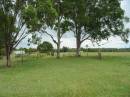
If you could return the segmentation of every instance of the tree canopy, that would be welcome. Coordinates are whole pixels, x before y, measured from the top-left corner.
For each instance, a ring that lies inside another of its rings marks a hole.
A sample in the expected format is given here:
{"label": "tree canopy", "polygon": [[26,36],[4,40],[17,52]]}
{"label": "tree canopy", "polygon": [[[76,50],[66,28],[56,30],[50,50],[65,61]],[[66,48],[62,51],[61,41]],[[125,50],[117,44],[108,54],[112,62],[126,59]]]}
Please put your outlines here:
{"label": "tree canopy", "polygon": [[72,25],[70,30],[74,32],[76,38],[77,50],[76,56],[80,56],[80,52],[79,54],[81,44],[86,40],[96,41],[100,41],[103,39],[107,39],[111,36],[113,36],[117,35],[123,37],[126,35],[127,35],[127,33],[124,29],[124,20],[125,18],[123,9],[121,7],[121,1],[119,0],[64,0],[65,3],[67,7],[66,9],[68,9],[68,13],[64,14],[66,15],[64,16],[70,20]]}

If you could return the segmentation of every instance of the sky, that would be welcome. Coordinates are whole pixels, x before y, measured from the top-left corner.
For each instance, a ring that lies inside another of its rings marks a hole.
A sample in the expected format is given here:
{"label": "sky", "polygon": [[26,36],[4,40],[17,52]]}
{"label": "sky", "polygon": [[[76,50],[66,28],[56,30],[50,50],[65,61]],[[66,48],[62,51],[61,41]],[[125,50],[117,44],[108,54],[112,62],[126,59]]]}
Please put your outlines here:
{"label": "sky", "polygon": [[[110,37],[108,40],[108,41],[103,40],[101,43],[102,46],[100,47],[105,48],[130,48],[130,42],[126,44],[126,43],[123,42],[120,38],[121,37]],[[61,44],[61,48],[64,46],[72,48],[76,48],[76,40],[73,35],[74,34],[70,32],[65,34],[64,33],[62,40],[61,38],[62,43]],[[121,6],[125,11],[125,15],[129,17],[130,17],[130,0],[123,0],[121,4]],[[29,36],[23,40],[18,46],[18,48],[27,48],[32,47],[36,48],[37,47],[36,45],[32,45],[28,46],[27,44],[28,44],[27,40],[29,39],[27,38],[31,36]],[[85,48],[87,44],[89,47],[90,48],[94,48],[99,47],[95,44],[93,44],[89,41],[86,41],[80,46]],[[45,35],[43,35],[42,41],[48,41],[52,43],[54,47],[55,49],[56,47],[56,46],[53,42],[49,36]],[[53,33],[53,30],[52,32],[49,28],[47,31],[50,31],[48,32]],[[130,24],[128,24],[125,26],[130,28]],[[130,41],[130,36],[129,39]]]}

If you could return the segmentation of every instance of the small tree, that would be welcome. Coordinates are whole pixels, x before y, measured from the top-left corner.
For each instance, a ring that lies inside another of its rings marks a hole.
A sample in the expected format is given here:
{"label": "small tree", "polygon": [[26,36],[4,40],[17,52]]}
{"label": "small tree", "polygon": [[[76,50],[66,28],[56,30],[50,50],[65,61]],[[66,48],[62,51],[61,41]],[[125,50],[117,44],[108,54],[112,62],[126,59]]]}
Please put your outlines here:
{"label": "small tree", "polygon": [[69,50],[69,48],[64,46],[62,49],[62,52],[68,52]]}
{"label": "small tree", "polygon": [[38,45],[37,50],[41,53],[48,53],[46,54],[50,53],[49,54],[53,51],[53,47],[51,43],[46,41],[42,43],[43,44]]}
{"label": "small tree", "polygon": [[0,0],[0,41],[1,41],[3,45],[4,43],[4,47],[6,54],[6,59],[7,61],[6,66],[9,67],[11,66],[11,60],[10,56],[13,51],[17,46],[28,34],[26,27],[26,24],[24,20],[22,15],[22,11],[25,7],[26,5],[26,1],[24,0]]}

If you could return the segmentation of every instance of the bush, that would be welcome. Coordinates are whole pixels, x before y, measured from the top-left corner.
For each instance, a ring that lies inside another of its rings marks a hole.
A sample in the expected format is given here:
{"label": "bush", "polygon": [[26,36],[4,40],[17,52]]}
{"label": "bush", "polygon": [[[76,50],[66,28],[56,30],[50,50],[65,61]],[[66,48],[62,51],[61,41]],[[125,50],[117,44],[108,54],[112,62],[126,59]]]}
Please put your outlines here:
{"label": "bush", "polygon": [[61,52],[68,52],[69,50],[69,48],[67,47],[63,47],[61,50]]}
{"label": "bush", "polygon": [[51,54],[49,53],[53,52],[53,47],[51,43],[46,41],[42,43],[43,44],[38,45],[37,49],[40,53],[44,53]]}

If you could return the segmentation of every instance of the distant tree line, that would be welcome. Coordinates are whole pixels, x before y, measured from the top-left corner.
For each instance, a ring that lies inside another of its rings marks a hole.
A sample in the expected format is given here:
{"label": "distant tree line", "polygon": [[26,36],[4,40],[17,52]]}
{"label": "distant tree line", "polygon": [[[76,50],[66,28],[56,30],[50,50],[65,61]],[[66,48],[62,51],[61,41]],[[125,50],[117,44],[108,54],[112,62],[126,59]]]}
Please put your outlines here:
{"label": "distant tree line", "polygon": [[[130,52],[130,48],[100,48],[101,50],[101,52]],[[85,52],[97,52],[98,50],[98,48],[90,48],[86,49],[82,48],[81,50]]]}
{"label": "distant tree line", "polygon": [[[101,50],[101,52],[130,52],[130,48],[100,48]],[[31,54],[35,53],[39,51],[37,48],[23,48],[23,49],[26,53],[27,54]],[[75,52],[76,48],[75,48],[64,47],[60,49],[60,52],[66,53],[67,52]],[[91,48],[85,49],[87,48],[81,48],[81,51],[84,52],[98,52],[98,48]],[[56,52],[56,49],[53,49],[51,50],[48,51],[52,51]],[[46,52],[42,51],[44,52],[39,52],[42,53],[48,53]],[[18,50],[22,50],[20,49],[16,49],[16,51]],[[4,53],[3,52],[3,54],[4,54]]]}

